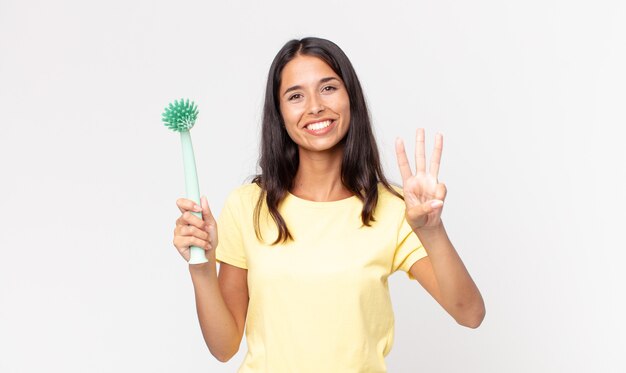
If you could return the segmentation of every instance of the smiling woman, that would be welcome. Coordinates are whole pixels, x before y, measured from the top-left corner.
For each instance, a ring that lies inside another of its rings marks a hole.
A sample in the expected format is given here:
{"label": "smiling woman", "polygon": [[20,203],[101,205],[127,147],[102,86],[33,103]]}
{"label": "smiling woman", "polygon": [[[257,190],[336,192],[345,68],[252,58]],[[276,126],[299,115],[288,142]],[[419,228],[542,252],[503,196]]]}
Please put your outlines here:
{"label": "smiling woman", "polygon": [[299,158],[312,156],[315,152],[328,151],[340,155],[340,147],[337,147],[347,132],[350,124],[350,102],[345,86],[337,74],[322,60],[316,57],[300,55],[288,63],[283,70],[280,91],[280,110],[282,114],[285,127],[289,136],[299,147]]}
{"label": "smiling woman", "polygon": [[[350,101],[345,87],[342,81],[326,63],[317,57],[306,56],[302,55],[295,58],[286,65],[283,71],[280,92],[286,92],[280,96],[280,109],[286,130],[290,138],[298,147],[298,155],[300,160],[307,158],[306,163],[320,159],[325,163],[329,159],[340,165],[343,152],[343,146],[342,142],[350,126]],[[296,173],[295,189],[306,187]],[[347,189],[340,197],[351,195]],[[300,193],[307,194],[306,188]],[[313,199],[317,196],[307,196]]]}
{"label": "smiling woman", "polygon": [[[393,345],[394,321],[387,279],[394,271],[401,270],[420,283],[459,324],[474,328],[482,322],[485,310],[481,295],[447,236],[441,218],[447,187],[437,181],[443,142],[442,135],[436,135],[435,148],[427,171],[424,150],[424,130],[417,130],[415,173],[410,169],[403,143],[397,142],[396,151],[403,182],[402,190],[390,186],[382,171],[377,148],[360,84],[351,63],[338,46],[325,39],[308,38],[288,42],[275,57],[269,72],[264,108],[260,162],[261,173],[249,184],[238,188],[229,195],[217,223],[204,196],[200,207],[186,199],[178,199],[177,204],[182,214],[176,223],[174,244],[184,258],[189,259],[189,245],[205,247],[208,263],[189,265],[195,292],[198,317],[207,346],[216,359],[227,361],[237,352],[245,329],[249,349],[238,372],[342,372],[386,372],[385,357]],[[203,211],[203,219],[196,218],[190,211]],[[221,262],[218,276],[216,262]]]}
{"label": "smiling woman", "polygon": [[[262,130],[261,153],[259,165],[263,172],[253,180],[263,189],[254,213],[256,232],[259,237],[258,221],[261,208],[266,205],[279,230],[275,242],[285,242],[293,237],[278,210],[278,205],[288,192],[313,201],[330,201],[344,198],[354,195],[363,202],[361,217],[362,223],[369,226],[378,196],[378,182],[393,194],[398,194],[390,186],[383,173],[367,107],[358,77],[349,59],[337,45],[328,40],[316,38],[289,41],[277,54],[270,68],[266,89]],[[328,130],[316,132],[329,118],[331,122]],[[302,180],[304,175],[318,175],[318,180]]]}

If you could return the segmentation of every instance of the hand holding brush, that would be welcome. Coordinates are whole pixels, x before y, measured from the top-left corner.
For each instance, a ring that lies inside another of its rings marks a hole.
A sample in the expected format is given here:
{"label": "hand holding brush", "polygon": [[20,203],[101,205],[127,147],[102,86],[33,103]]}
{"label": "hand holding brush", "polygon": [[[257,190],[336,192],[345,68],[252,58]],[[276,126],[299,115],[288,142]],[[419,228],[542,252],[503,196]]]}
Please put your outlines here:
{"label": "hand holding brush", "polygon": [[184,234],[183,241],[184,246],[175,240],[175,245],[186,260],[191,264],[204,263],[208,261],[204,250],[210,246],[210,229],[213,225],[214,249],[217,244],[216,225],[206,203],[207,212],[206,217],[209,221],[202,220],[202,209],[194,209],[194,206],[200,206],[200,195],[193,148],[189,131],[194,126],[198,113],[197,105],[192,101],[182,99],[169,104],[162,115],[162,120],[169,129],[180,133],[182,146],[186,193],[187,199],[178,199],[177,204],[183,215],[178,219],[175,233]]}

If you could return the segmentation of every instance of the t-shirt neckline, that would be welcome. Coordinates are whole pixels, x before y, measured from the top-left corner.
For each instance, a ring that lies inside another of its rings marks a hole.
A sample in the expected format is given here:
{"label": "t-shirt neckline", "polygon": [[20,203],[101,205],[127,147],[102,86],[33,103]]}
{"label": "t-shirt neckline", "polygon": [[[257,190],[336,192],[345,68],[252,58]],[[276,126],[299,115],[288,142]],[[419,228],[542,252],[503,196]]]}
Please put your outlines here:
{"label": "t-shirt neckline", "polygon": [[354,203],[354,201],[359,201],[358,196],[354,195],[339,200],[331,201],[315,201],[304,199],[295,195],[288,191],[284,202],[290,202],[296,204],[309,206],[320,207],[334,207]]}

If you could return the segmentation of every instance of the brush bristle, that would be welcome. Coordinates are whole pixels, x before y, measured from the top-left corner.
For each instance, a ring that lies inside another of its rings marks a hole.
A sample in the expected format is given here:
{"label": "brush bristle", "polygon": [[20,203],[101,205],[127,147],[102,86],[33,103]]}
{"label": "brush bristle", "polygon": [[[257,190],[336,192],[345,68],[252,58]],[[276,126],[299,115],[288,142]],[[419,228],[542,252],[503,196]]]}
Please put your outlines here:
{"label": "brush bristle", "polygon": [[162,120],[166,127],[170,128],[171,130],[179,132],[188,131],[194,126],[198,113],[197,105],[192,101],[182,99],[179,101],[174,101],[174,103],[170,103],[162,115]]}

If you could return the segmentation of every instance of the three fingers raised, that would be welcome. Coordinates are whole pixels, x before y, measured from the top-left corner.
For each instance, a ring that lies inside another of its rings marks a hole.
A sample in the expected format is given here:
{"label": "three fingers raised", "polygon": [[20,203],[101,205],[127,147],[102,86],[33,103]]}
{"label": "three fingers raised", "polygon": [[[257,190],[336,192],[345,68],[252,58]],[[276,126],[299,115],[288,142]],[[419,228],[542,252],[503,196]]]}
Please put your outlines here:
{"label": "three fingers raised", "polygon": [[[416,132],[415,164],[416,174],[426,173],[425,141],[424,128],[419,128]],[[413,175],[404,144],[403,140],[397,137],[396,142],[396,155],[399,169],[403,181],[405,181]],[[435,137],[435,143],[429,168],[429,174],[437,180],[439,171],[443,145],[443,136],[441,133],[437,133]]]}

